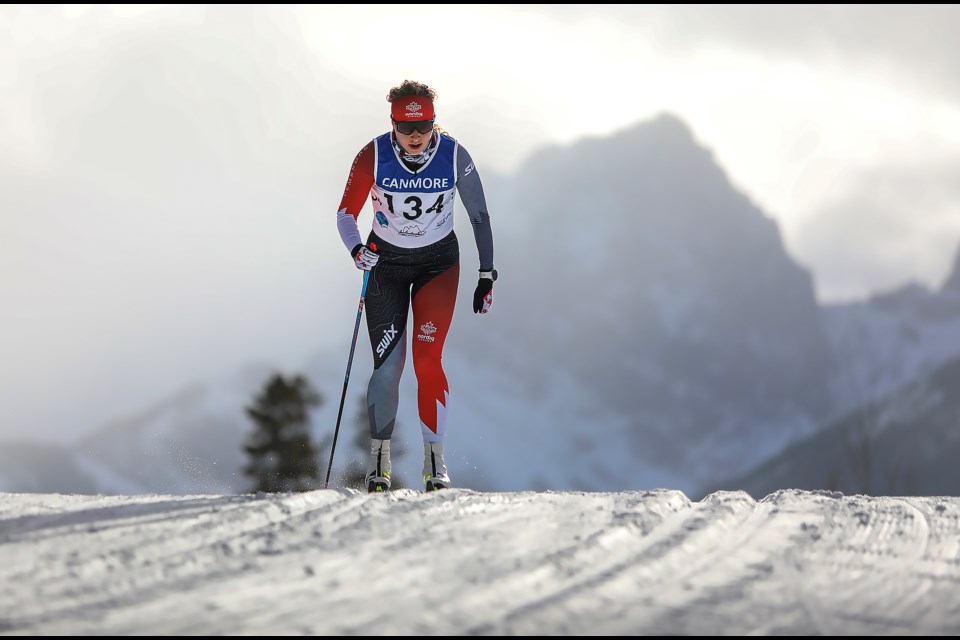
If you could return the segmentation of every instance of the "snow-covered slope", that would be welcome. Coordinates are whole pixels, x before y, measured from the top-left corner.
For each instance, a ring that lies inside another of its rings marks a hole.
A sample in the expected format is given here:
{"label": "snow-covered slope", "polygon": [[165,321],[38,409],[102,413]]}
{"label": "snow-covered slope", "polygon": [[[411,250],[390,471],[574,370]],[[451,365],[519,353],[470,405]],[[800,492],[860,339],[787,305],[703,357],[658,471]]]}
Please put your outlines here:
{"label": "snow-covered slope", "polygon": [[607,493],[477,493],[460,488],[428,495],[408,490],[371,496],[344,489],[297,494],[115,497],[37,494],[0,494],[0,633],[12,635],[611,635],[657,634],[670,635],[936,635],[960,633],[960,498],[868,498],[784,490],[757,502],[741,492],[715,494],[695,503],[678,491]]}
{"label": "snow-covered slope", "polygon": [[954,357],[930,375],[906,386],[876,402],[859,408],[824,430],[795,444],[742,477],[719,481],[713,488],[744,490],[755,496],[762,496],[779,487],[787,486],[804,489],[827,489],[876,495],[960,495],[960,430],[960,357]]}
{"label": "snow-covered slope", "polygon": [[[918,285],[908,285],[894,291],[877,295],[864,302],[829,305],[822,309],[823,324],[837,362],[829,382],[833,394],[835,415],[839,416],[877,402],[902,387],[929,375],[948,360],[960,354],[960,289],[945,287],[940,291],[932,292]],[[960,262],[953,276],[960,279]]]}
{"label": "snow-covered slope", "polygon": [[835,362],[830,377],[834,416],[817,432],[793,444],[745,474],[717,478],[695,496],[717,489],[743,489],[759,497],[779,488],[830,489],[874,494],[955,495],[960,491],[960,439],[957,432],[960,390],[960,250],[944,286],[936,292],[912,283],[862,302],[826,305],[821,312]]}

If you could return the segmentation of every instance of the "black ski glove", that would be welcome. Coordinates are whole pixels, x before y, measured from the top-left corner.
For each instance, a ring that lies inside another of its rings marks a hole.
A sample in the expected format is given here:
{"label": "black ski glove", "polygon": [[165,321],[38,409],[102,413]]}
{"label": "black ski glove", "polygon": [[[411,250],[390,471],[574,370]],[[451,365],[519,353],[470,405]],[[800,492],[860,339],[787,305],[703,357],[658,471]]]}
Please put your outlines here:
{"label": "black ski glove", "polygon": [[488,312],[492,304],[493,291],[493,284],[497,277],[497,270],[481,271],[479,281],[474,293],[473,306],[474,312],[483,314]]}

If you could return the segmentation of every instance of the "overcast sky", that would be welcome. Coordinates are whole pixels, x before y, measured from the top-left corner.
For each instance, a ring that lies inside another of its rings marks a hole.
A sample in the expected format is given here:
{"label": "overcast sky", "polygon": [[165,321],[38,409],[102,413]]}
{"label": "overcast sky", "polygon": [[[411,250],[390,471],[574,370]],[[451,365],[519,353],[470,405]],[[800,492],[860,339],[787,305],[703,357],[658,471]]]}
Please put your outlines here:
{"label": "overcast sky", "polygon": [[[349,333],[358,280],[331,222],[350,162],[363,143],[387,128],[386,90],[409,77],[437,87],[439,122],[458,134],[486,173],[509,175],[536,148],[611,133],[667,111],[683,119],[740,188],[778,223],[789,253],[813,273],[821,301],[852,300],[912,279],[936,287],[945,279],[960,236],[960,45],[955,36],[959,7],[531,6],[437,6],[425,11],[390,5],[346,7],[0,7],[0,296],[4,330],[0,340],[0,435],[77,431],[100,424],[107,417],[133,411],[194,379],[202,381],[258,358],[292,368],[332,330]],[[499,212],[490,193],[495,233]]]}

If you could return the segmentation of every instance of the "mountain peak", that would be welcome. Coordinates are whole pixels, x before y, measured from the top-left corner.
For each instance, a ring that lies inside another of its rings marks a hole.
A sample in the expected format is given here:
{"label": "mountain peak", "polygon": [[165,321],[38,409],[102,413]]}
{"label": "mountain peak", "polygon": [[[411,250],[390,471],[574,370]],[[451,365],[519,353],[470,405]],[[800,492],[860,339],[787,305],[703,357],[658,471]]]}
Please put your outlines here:
{"label": "mountain peak", "polygon": [[694,137],[691,129],[686,122],[676,115],[670,112],[661,112],[648,120],[636,124],[633,128],[641,130],[652,130],[660,132],[663,135],[670,135],[677,139],[683,139],[688,141],[692,141]]}
{"label": "mountain peak", "polygon": [[681,149],[685,154],[693,150],[699,150],[703,148],[696,140],[692,130],[686,122],[674,114],[667,112],[662,112],[653,117],[629,127],[621,132],[624,138],[632,144],[639,145],[648,152],[659,153],[666,151],[675,156]]}

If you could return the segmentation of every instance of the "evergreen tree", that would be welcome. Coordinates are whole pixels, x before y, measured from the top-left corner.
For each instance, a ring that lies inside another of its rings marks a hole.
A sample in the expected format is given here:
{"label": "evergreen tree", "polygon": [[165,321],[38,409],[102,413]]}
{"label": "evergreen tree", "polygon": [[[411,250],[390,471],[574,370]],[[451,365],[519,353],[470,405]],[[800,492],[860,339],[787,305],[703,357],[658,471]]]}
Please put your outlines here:
{"label": "evergreen tree", "polygon": [[310,409],[321,404],[322,399],[305,377],[298,375],[287,380],[278,373],[268,380],[252,406],[246,408],[245,412],[255,425],[244,446],[249,460],[242,472],[254,481],[253,491],[263,492],[307,491],[321,487],[321,477],[316,448],[311,440],[309,416]]}

